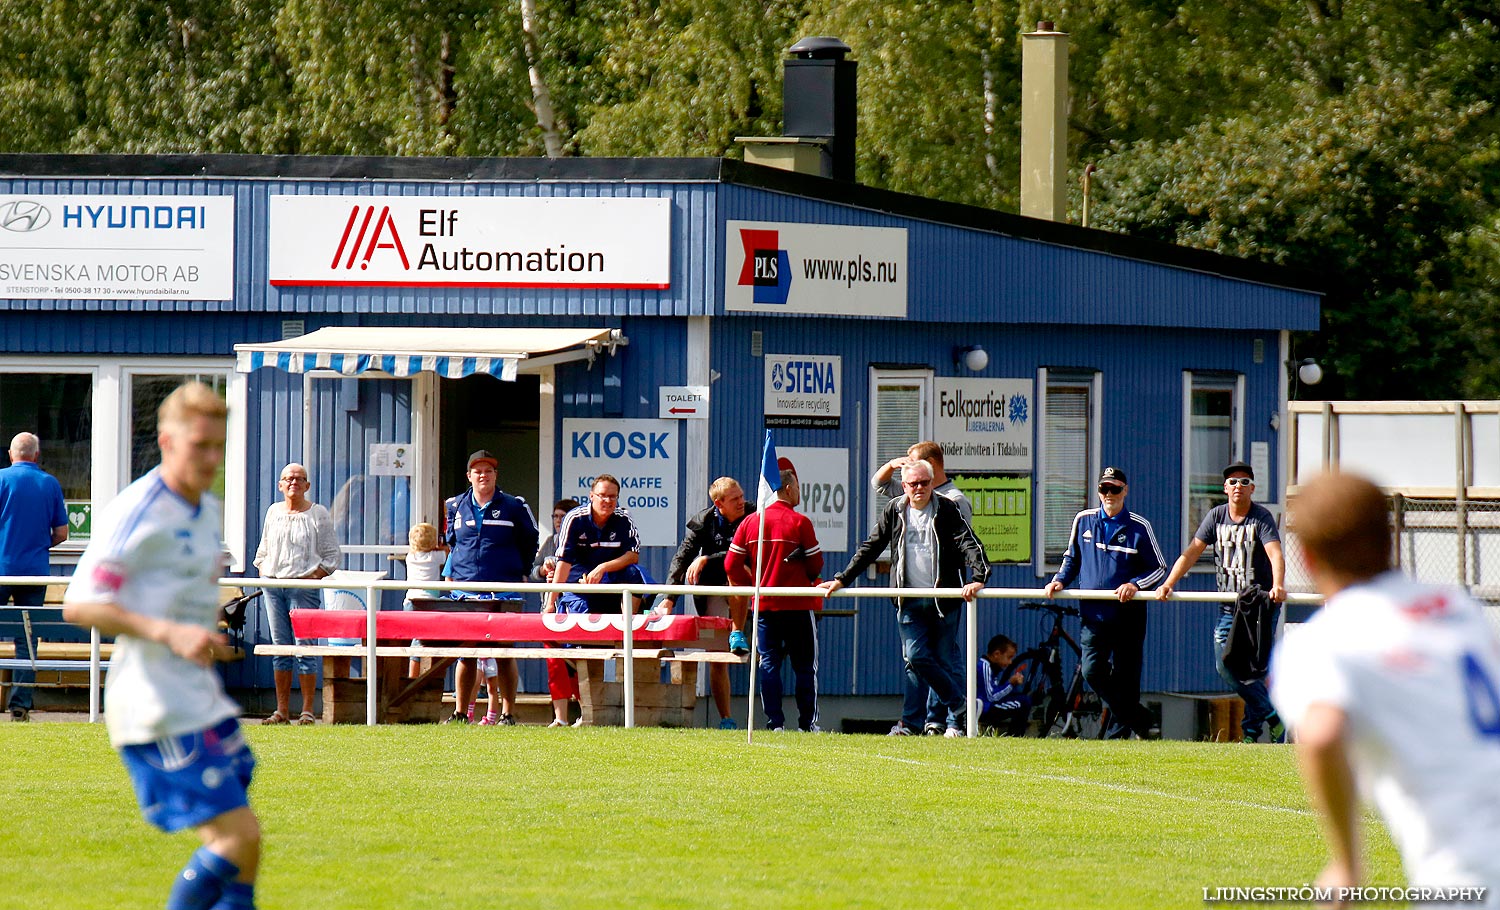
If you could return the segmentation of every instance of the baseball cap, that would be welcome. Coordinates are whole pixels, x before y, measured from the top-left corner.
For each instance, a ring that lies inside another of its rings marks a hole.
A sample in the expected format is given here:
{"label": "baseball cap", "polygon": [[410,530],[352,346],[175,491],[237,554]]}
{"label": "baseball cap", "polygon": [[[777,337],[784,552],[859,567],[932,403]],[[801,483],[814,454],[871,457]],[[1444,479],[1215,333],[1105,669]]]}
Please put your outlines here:
{"label": "baseball cap", "polygon": [[498,461],[496,457],[487,450],[480,449],[474,452],[469,456],[467,463],[466,470],[471,469],[477,463],[487,463],[493,468],[498,468]]}
{"label": "baseball cap", "polygon": [[785,471],[790,471],[796,476],[796,469],[792,462],[787,457],[779,457],[777,462],[778,470]]}
{"label": "baseball cap", "polygon": [[1242,461],[1237,461],[1230,464],[1223,469],[1223,475],[1226,479],[1235,473],[1245,473],[1253,480],[1255,476],[1253,469],[1250,465]]}
{"label": "baseball cap", "polygon": [[1122,485],[1128,485],[1128,481],[1125,473],[1121,469],[1111,466],[1104,468],[1099,478],[1099,483],[1116,483]]}

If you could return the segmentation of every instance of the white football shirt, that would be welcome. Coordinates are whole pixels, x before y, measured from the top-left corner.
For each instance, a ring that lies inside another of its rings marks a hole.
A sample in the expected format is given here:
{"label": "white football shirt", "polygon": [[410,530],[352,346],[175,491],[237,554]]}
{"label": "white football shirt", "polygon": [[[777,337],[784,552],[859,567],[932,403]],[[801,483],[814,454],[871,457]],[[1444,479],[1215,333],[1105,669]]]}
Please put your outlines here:
{"label": "white football shirt", "polygon": [[1401,854],[1410,885],[1443,886],[1488,885],[1491,897],[1500,892],[1500,642],[1479,608],[1463,591],[1416,583],[1393,571],[1342,591],[1277,647],[1271,669],[1271,696],[1281,717],[1294,730],[1313,703],[1331,704],[1347,713],[1351,763],[1363,795],[1377,806]]}
{"label": "white football shirt", "polygon": [[[216,630],[219,592],[216,582],[221,570],[220,507],[215,497],[205,494],[196,508],[169,489],[155,469],[130,485],[94,518],[92,537],[80,560],[66,594],[68,602],[113,602],[127,611]],[[113,746],[139,744],[204,729],[240,713],[237,705],[225,695],[217,672],[177,656],[166,645],[122,635],[117,638],[105,689],[105,720]]]}

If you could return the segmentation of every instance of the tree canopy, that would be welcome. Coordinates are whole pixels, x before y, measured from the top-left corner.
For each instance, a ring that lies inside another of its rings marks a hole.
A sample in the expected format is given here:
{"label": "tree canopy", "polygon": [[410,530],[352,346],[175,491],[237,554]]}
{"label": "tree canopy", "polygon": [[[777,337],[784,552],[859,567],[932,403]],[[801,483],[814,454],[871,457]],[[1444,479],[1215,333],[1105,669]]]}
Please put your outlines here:
{"label": "tree canopy", "polygon": [[0,122],[8,152],[236,152],[281,154],[739,156],[734,136],[778,134],[781,116],[780,61],[795,39],[836,34],[852,47],[861,70],[857,178],[870,185],[1004,210],[1018,202],[1020,34],[1049,18],[1070,35],[1070,158],[1074,179],[1096,166],[1092,226],[1308,269],[1328,283],[1323,330],[1295,340],[1297,356],[1318,356],[1329,370],[1318,397],[1500,397],[1500,217],[1496,207],[1500,157],[1500,39],[1493,7],[1477,0],[1240,0],[1103,0],[1050,7],[1031,0],[918,3],[901,0],[521,0],[501,4],[458,0],[93,0],[0,0]]}

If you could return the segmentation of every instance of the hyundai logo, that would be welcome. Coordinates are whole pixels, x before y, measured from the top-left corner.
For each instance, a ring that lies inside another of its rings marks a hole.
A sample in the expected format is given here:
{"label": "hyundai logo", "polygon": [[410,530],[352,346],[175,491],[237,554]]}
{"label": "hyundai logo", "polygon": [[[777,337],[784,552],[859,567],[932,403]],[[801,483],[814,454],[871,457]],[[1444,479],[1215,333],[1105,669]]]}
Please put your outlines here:
{"label": "hyundai logo", "polygon": [[21,199],[0,204],[0,228],[13,232],[33,232],[46,226],[50,221],[50,211],[40,203],[33,200]]}

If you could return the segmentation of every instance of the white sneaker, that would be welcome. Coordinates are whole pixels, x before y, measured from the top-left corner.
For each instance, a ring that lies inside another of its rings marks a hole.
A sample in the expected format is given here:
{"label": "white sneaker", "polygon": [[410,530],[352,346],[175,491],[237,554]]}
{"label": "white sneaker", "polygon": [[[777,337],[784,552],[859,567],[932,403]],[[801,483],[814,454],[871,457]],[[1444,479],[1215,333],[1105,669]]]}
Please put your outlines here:
{"label": "white sneaker", "polygon": [[555,719],[546,726],[549,728],[566,728],[572,726],[574,726],[563,720]]}
{"label": "white sneaker", "polygon": [[946,738],[966,738],[966,732],[955,727],[947,727],[943,735]]}

